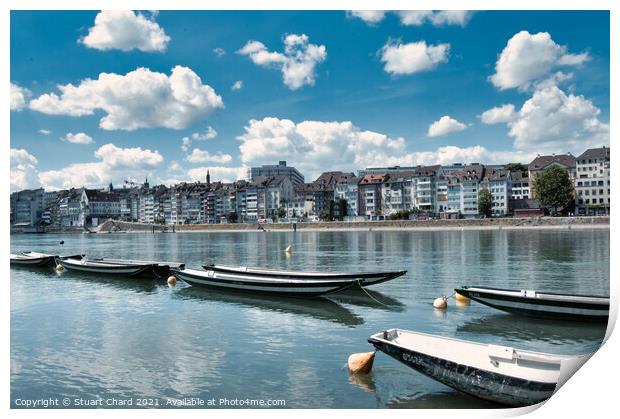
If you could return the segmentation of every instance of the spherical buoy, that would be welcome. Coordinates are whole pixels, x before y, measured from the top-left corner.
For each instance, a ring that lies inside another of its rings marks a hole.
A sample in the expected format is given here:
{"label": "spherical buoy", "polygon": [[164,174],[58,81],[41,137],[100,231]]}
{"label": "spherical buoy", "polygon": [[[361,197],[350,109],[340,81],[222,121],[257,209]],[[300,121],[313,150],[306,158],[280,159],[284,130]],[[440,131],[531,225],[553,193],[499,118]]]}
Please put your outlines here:
{"label": "spherical buoy", "polygon": [[455,300],[461,302],[470,302],[470,298],[467,297],[458,293],[455,293]]}
{"label": "spherical buoy", "polygon": [[470,306],[471,301],[469,299],[465,300],[458,300],[458,298],[455,302],[455,305],[458,307],[466,307]]}
{"label": "spherical buoy", "polygon": [[57,264],[55,268],[57,272],[61,272],[64,268],[61,264]]}
{"label": "spherical buoy", "polygon": [[288,245],[285,250],[285,253],[290,254],[292,253],[292,245]]}
{"label": "spherical buoy", "polygon": [[433,303],[433,306],[438,309],[446,309],[448,305],[447,302],[447,298],[445,297],[439,297],[435,299]]}
{"label": "spherical buoy", "polygon": [[168,285],[174,286],[175,285],[177,281],[176,282],[176,277],[173,275],[172,275],[168,277],[167,281]]}
{"label": "spherical buoy", "polygon": [[372,367],[375,356],[375,352],[368,352],[364,353],[358,353],[350,355],[348,359],[348,367],[350,372],[355,374],[360,373],[369,373]]}

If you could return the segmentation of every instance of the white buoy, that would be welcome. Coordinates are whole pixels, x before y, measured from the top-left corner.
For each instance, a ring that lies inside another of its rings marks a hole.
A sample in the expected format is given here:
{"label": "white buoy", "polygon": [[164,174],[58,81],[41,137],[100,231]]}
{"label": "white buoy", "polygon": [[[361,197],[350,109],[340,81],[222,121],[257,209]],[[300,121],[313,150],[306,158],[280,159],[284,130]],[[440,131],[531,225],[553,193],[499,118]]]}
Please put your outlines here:
{"label": "white buoy", "polygon": [[173,275],[172,275],[168,277],[167,281],[168,285],[174,286],[175,285],[177,281],[176,282],[176,277]]}
{"label": "white buoy", "polygon": [[61,272],[64,268],[61,264],[57,264],[55,268],[57,272]]}
{"label": "white buoy", "polygon": [[447,302],[447,298],[445,297],[439,297],[435,299],[433,303],[433,306],[438,309],[446,309],[448,305]]}
{"label": "white buoy", "polygon": [[289,244],[286,248],[285,251],[285,253],[290,254],[292,253],[292,245]]}
{"label": "white buoy", "polygon": [[375,352],[367,352],[365,353],[356,353],[349,356],[347,364],[350,372],[355,374],[360,373],[366,374],[371,370],[375,356]]}

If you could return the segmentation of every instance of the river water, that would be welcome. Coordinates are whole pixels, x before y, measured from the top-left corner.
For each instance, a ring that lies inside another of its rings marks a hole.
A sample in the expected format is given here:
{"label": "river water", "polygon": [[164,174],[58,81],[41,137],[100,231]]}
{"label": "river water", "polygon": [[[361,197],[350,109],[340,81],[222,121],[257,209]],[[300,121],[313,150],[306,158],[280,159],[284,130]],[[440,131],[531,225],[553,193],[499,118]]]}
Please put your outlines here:
{"label": "river water", "polygon": [[[11,252],[31,250],[40,252],[185,262],[189,268],[211,263],[326,271],[409,270],[406,276],[371,288],[372,298],[360,291],[311,300],[269,297],[193,288],[181,282],[171,288],[163,281],[116,279],[43,269],[11,268],[11,403],[14,408],[27,399],[68,398],[74,408],[76,400],[104,400],[103,408],[125,401],[137,404],[171,406],[172,400],[191,398],[203,400],[284,400],[288,408],[481,408],[498,406],[464,395],[417,373],[379,352],[371,374],[363,377],[350,376],[345,365],[349,354],[373,350],[366,340],[372,334],[392,327],[558,354],[575,354],[596,351],[605,333],[605,326],[523,319],[473,302],[469,307],[456,307],[453,298],[446,312],[432,308],[434,298],[450,294],[456,285],[474,285],[583,294],[609,295],[610,229],[578,229],[570,230],[433,231],[192,233],[57,235],[11,235]],[[288,257],[283,250],[291,243],[294,251]]]}

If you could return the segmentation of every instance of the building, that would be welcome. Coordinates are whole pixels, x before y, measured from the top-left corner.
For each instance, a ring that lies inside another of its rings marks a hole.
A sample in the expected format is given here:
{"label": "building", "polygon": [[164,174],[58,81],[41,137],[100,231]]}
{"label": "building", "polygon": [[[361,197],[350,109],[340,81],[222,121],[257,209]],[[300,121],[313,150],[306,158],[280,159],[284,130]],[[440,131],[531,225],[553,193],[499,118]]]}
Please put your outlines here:
{"label": "building", "polygon": [[543,156],[539,155],[528,165],[528,176],[530,180],[530,197],[535,199],[535,191],[533,187],[533,182],[537,174],[548,167],[555,166],[561,167],[567,171],[571,180],[575,179],[576,169],[576,158],[570,154],[552,155],[545,155]]}
{"label": "building", "polygon": [[[412,202],[414,210],[432,215],[437,214],[443,211],[445,203],[438,200],[437,182],[442,175],[441,166],[435,165],[433,166],[419,166],[415,168],[412,183]],[[441,201],[445,201],[443,197]]]}
{"label": "building", "polygon": [[525,199],[529,199],[531,195],[530,188],[529,178],[527,172],[516,171],[510,173],[511,179],[511,199],[516,200]]}
{"label": "building", "polygon": [[359,197],[358,201],[359,205],[359,210],[358,215],[371,218],[383,215],[382,212],[382,185],[388,174],[368,174],[360,178],[358,185],[358,189]]}
{"label": "building", "polygon": [[497,169],[486,167],[484,171],[484,176],[480,184],[480,188],[487,188],[491,194],[492,205],[491,212],[492,216],[504,216],[510,212],[509,208],[510,200],[512,196],[512,191],[511,172],[503,169]]}
{"label": "building", "polygon": [[387,173],[381,187],[382,215],[388,215],[411,210],[413,206],[412,197],[412,185],[414,181],[415,172],[411,170],[408,171],[394,172]]}
{"label": "building", "polygon": [[352,216],[357,216],[359,209],[359,197],[358,184],[361,178],[355,177],[340,177],[335,185],[334,194],[334,198],[336,202],[346,201],[346,211],[342,208],[338,208],[339,213],[339,217]]}
{"label": "building", "polygon": [[42,187],[38,189],[21,191],[12,193],[10,197],[11,225],[30,226],[34,226],[38,225],[45,207],[45,193]]}
{"label": "building", "polygon": [[330,219],[335,216],[335,190],[338,183],[345,182],[356,177],[352,172],[330,171],[321,174],[312,184],[311,189],[314,195],[314,212],[318,215],[327,214]]}
{"label": "building", "polygon": [[254,167],[250,169],[250,178],[253,179],[259,177],[267,177],[284,176],[288,178],[294,186],[305,183],[304,176],[295,168],[287,165],[287,161],[279,161],[278,165],[264,165],[260,167]]}
{"label": "building", "polygon": [[609,214],[610,210],[610,148],[606,147],[589,149],[576,158],[576,176],[575,181],[576,203],[576,211],[580,214],[584,215],[599,214]]}
{"label": "building", "polygon": [[478,208],[478,195],[480,187],[480,183],[484,176],[485,167],[479,164],[464,166],[462,170],[454,172],[446,176],[447,180],[447,193],[448,197],[446,214],[450,217],[454,216],[468,218],[478,217],[479,213]]}

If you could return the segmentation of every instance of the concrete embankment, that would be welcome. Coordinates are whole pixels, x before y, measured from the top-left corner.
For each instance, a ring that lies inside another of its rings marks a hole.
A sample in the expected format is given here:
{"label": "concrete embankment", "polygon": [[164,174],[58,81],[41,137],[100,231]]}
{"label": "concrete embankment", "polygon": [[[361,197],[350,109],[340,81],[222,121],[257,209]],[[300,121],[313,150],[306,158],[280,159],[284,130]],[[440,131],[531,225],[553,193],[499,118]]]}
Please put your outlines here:
{"label": "concrete embankment", "polygon": [[[319,222],[297,223],[296,227],[297,231],[340,231],[355,230],[359,231],[378,230],[459,230],[514,229],[560,229],[583,228],[609,228],[610,217],[533,217],[531,218],[512,218],[456,220],[397,220],[354,222]],[[147,233],[160,232],[218,232],[225,231],[258,232],[263,229],[267,231],[293,231],[293,224],[262,224],[259,228],[258,224],[218,224],[158,225],[109,220],[98,228],[99,233],[116,232],[143,232]]]}

